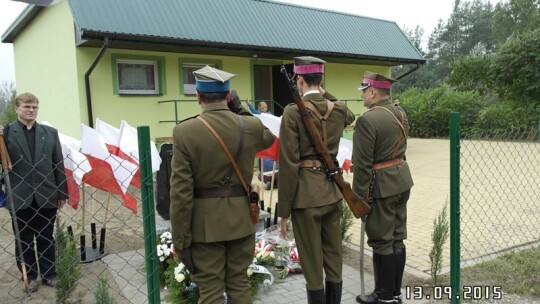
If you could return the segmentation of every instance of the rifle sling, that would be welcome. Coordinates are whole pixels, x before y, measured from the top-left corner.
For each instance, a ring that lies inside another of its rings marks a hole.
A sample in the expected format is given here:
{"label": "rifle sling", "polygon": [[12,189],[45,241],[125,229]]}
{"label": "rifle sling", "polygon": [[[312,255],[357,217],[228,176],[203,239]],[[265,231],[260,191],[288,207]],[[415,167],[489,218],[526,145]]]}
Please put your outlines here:
{"label": "rifle sling", "polygon": [[326,121],[334,107],[334,103],[328,100],[326,100],[327,104],[327,110],[323,117],[316,108],[313,103],[314,102],[310,100],[308,101],[304,101],[304,103],[309,110],[318,118],[321,123],[322,127],[322,142],[325,147],[327,146],[327,130]]}

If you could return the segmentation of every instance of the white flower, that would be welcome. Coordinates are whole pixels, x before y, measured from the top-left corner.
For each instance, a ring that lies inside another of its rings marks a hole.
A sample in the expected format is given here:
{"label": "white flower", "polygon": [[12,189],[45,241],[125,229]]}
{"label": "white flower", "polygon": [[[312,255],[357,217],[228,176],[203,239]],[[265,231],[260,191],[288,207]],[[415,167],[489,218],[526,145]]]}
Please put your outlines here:
{"label": "white flower", "polygon": [[179,282],[183,282],[185,278],[185,275],[181,273],[180,273],[176,275],[175,274],[175,279]]}
{"label": "white flower", "polygon": [[163,256],[159,256],[160,263],[161,261],[162,263],[165,259],[165,257]]}
{"label": "white flower", "polygon": [[157,255],[160,257],[164,256],[163,255],[163,251],[161,247],[161,245],[157,245]]}
{"label": "white flower", "polygon": [[270,252],[270,257],[273,259],[275,259],[275,255],[273,251]]}
{"label": "white flower", "polygon": [[253,274],[253,269],[250,267],[248,267],[247,272],[248,277],[252,276]]}

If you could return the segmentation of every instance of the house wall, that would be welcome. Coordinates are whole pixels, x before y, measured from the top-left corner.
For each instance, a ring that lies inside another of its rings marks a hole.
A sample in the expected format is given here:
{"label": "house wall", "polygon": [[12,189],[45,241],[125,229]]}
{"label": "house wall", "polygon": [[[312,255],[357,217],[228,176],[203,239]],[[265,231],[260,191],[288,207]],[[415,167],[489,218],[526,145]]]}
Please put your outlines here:
{"label": "house wall", "polygon": [[[152,138],[171,137],[174,122],[159,122],[166,121],[181,120],[199,114],[201,110],[194,96],[186,96],[182,95],[181,60],[192,59],[194,63],[206,60],[219,63],[220,68],[237,75],[231,82],[231,87],[237,90],[242,99],[253,97],[252,72],[254,58],[148,51],[140,51],[108,48],[90,76],[93,120],[97,118],[119,128],[121,120],[126,120],[131,126],[149,125]],[[14,41],[17,90],[20,93],[27,91],[34,93],[41,101],[38,121],[48,121],[65,134],[80,139],[80,123],[89,125],[84,77],[99,53],[101,48],[75,47],[75,29],[67,1],[43,10],[32,22]],[[162,94],[150,96],[118,95],[115,91],[115,81],[113,71],[114,59],[119,56],[148,56],[161,59],[164,64],[164,82]],[[356,90],[366,70],[390,75],[390,67],[327,63],[325,75],[325,88],[340,99],[347,100],[348,105],[357,116],[365,110],[360,99],[360,92]],[[258,57],[257,60],[274,64],[292,64],[292,59],[283,61]],[[179,103],[176,118],[174,103],[159,103],[167,100],[191,100]]]}
{"label": "house wall", "polygon": [[75,66],[76,64],[73,22],[67,1],[43,10],[37,15],[33,21],[13,42],[17,93],[30,92],[37,96],[40,102],[38,117],[38,122],[47,121],[66,134],[73,135],[80,132],[73,132],[73,121],[79,121],[80,109],[79,88]]}

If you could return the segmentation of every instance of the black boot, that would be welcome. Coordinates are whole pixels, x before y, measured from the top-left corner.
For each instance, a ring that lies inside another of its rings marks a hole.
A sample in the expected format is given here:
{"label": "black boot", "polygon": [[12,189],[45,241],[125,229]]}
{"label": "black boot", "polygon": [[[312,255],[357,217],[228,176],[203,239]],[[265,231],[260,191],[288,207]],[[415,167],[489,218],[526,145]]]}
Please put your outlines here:
{"label": "black boot", "polygon": [[338,283],[327,281],[325,281],[325,286],[326,304],[337,304],[341,303],[342,291],[342,286],[343,282]]}
{"label": "black boot", "polygon": [[381,255],[376,253],[373,253],[373,260],[374,280],[374,284],[375,284],[373,292],[368,294],[363,297],[359,294],[356,298],[357,303],[368,304],[373,304],[378,303],[377,296],[376,292],[380,290],[380,282],[379,282],[381,275],[381,271],[380,267],[381,263]]}
{"label": "black boot", "polygon": [[394,300],[395,284],[396,272],[396,260],[393,253],[389,255],[381,255],[380,260],[380,271],[381,276],[379,280],[380,285],[380,291],[377,292],[378,303],[396,303],[396,300]]}
{"label": "black boot", "polygon": [[401,248],[395,247],[393,249],[396,262],[396,271],[395,284],[394,299],[398,302],[396,303],[401,304],[402,302],[401,290],[402,280],[403,275],[406,262],[406,251],[405,247]]}
{"label": "black boot", "polygon": [[316,290],[311,290],[307,289],[308,304],[325,304],[325,294],[324,289]]}

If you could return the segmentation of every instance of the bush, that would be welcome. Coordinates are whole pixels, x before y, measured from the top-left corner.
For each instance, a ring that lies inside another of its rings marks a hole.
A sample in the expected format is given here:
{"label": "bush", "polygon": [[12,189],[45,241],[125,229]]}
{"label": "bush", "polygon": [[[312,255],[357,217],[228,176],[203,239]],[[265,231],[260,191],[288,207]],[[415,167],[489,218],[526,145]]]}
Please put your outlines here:
{"label": "bush", "polygon": [[476,93],[471,91],[461,92],[455,91],[446,86],[443,86],[439,88],[427,90],[410,89],[400,95],[401,99],[402,105],[406,112],[409,120],[410,129],[410,136],[415,137],[428,138],[445,137],[449,137],[449,117],[452,112],[461,112],[461,127],[463,131],[467,131],[473,128],[479,112],[485,105],[483,99]]}

